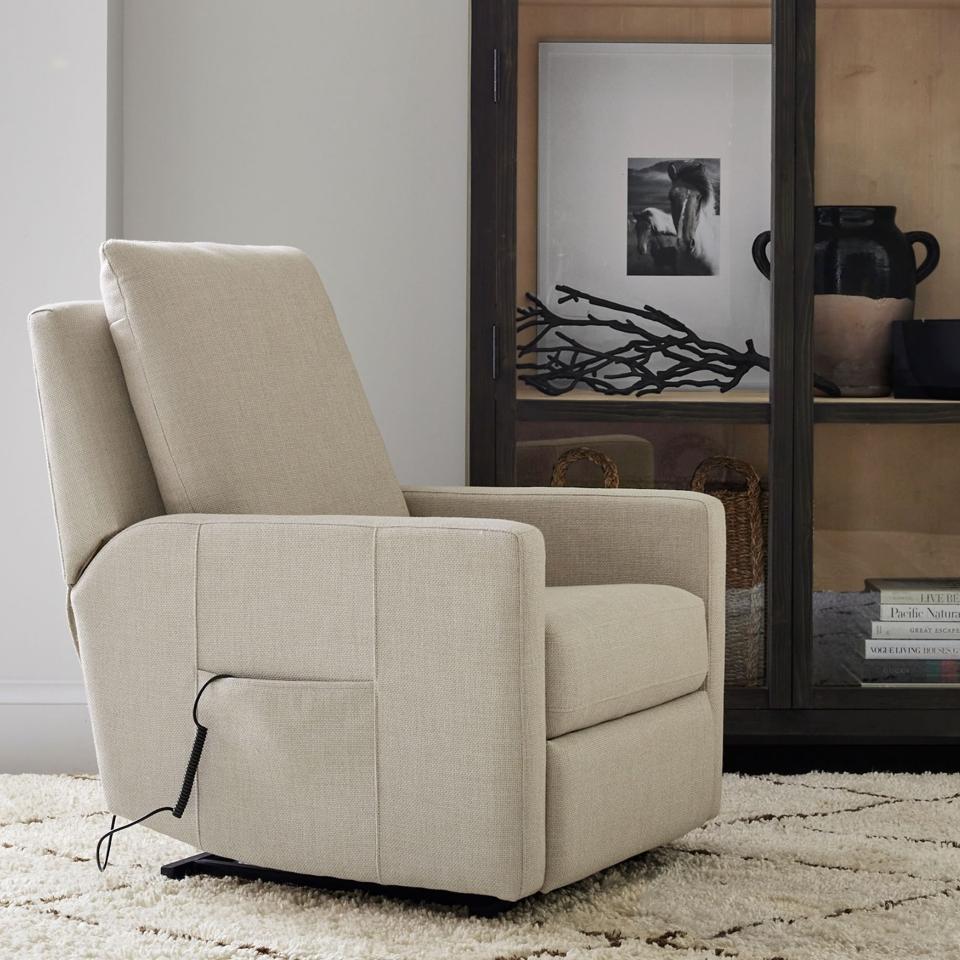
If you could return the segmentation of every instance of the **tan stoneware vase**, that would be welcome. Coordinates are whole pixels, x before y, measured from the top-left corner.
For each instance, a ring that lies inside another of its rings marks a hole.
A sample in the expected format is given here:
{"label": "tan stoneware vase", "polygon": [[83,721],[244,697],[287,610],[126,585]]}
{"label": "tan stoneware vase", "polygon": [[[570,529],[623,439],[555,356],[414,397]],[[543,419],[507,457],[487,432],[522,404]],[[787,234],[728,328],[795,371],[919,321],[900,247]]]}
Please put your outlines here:
{"label": "tan stoneware vase", "polygon": [[[931,234],[921,231],[901,232],[895,221],[895,206],[843,206],[816,206],[815,212],[814,372],[835,384],[842,396],[857,397],[887,396],[891,389],[891,324],[913,318],[916,284],[931,274],[939,262],[939,244]],[[758,269],[769,278],[770,264],[766,251],[771,232],[765,231],[754,240],[753,257]],[[918,267],[912,245],[921,244],[927,253]]]}

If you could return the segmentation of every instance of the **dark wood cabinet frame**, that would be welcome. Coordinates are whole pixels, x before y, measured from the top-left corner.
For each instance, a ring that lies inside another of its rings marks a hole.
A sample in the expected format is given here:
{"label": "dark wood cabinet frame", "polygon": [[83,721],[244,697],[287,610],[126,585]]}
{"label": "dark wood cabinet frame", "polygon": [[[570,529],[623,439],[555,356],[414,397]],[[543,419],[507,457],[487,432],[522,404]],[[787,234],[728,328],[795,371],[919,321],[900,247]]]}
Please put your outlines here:
{"label": "dark wood cabinet frame", "polygon": [[812,682],[812,529],[814,424],[827,422],[900,423],[960,422],[960,403],[833,402],[813,400],[813,229],[816,42],[816,0],[772,0],[773,75],[772,308],[770,402],[659,401],[638,407],[637,401],[517,399],[515,381],[517,70],[518,0],[472,0],[471,119],[470,376],[469,429],[470,483],[481,485],[511,485],[514,481],[514,447],[517,421],[581,420],[610,421],[667,419],[693,421],[764,422],[769,424],[769,529],[767,611],[767,685],[763,688],[728,688],[725,727],[729,743],[905,743],[960,742],[960,690],[815,687]]}

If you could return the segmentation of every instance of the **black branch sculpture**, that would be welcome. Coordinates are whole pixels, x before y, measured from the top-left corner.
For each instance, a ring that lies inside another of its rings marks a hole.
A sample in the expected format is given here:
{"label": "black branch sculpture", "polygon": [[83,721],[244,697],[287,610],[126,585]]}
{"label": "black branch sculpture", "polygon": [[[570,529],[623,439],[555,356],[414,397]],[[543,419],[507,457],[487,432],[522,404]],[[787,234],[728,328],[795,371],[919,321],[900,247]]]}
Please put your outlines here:
{"label": "black branch sculpture", "polygon": [[[548,396],[560,396],[582,385],[604,395],[643,395],[659,393],[669,388],[717,388],[723,393],[735,388],[753,367],[770,372],[770,357],[757,352],[751,339],[746,340],[743,351],[717,341],[706,340],[677,319],[648,305],[638,308],[600,298],[565,285],[557,285],[558,304],[583,302],[590,307],[610,311],[622,316],[602,318],[588,312],[584,318],[568,318],[556,314],[532,292],[525,295],[531,306],[518,308],[517,334],[535,328],[533,338],[517,346],[519,378]],[[603,329],[622,334],[627,338],[620,346],[603,350],[586,345],[574,334],[577,328]],[[828,396],[841,396],[837,385],[817,375],[814,385]],[[631,317],[662,327],[663,333],[643,326]]]}

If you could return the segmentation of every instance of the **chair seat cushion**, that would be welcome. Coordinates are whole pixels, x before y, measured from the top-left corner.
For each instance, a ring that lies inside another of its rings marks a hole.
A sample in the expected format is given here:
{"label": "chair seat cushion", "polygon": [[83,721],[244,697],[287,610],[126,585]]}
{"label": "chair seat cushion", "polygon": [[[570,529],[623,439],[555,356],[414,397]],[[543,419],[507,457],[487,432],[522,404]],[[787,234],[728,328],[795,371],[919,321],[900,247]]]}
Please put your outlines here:
{"label": "chair seat cushion", "polygon": [[684,590],[664,585],[619,584],[551,587],[546,589],[546,720],[548,739],[655,706],[700,689],[705,679],[708,665],[705,607],[701,599]]}

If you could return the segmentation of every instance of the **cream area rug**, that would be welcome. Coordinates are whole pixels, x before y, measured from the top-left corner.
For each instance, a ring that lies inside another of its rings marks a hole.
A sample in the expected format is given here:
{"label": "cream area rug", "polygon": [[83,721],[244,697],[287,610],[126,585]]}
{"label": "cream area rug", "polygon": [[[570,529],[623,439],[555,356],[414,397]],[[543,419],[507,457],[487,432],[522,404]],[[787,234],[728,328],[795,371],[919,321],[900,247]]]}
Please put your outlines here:
{"label": "cream area rug", "polygon": [[530,960],[554,957],[589,960],[740,958],[744,960],[903,960],[960,958],[960,776],[807,774],[801,776],[725,777],[723,811],[715,821],[677,841],[565,889],[531,899],[494,918],[475,916],[462,907],[403,901],[372,893],[321,891],[256,882],[196,877],[177,882],[159,877],[159,865],[193,852],[140,826],[118,835],[107,873],[100,875],[91,859],[96,838],[109,824],[96,778],[22,775],[0,777],[0,956],[4,958],[229,958],[419,960]]}

